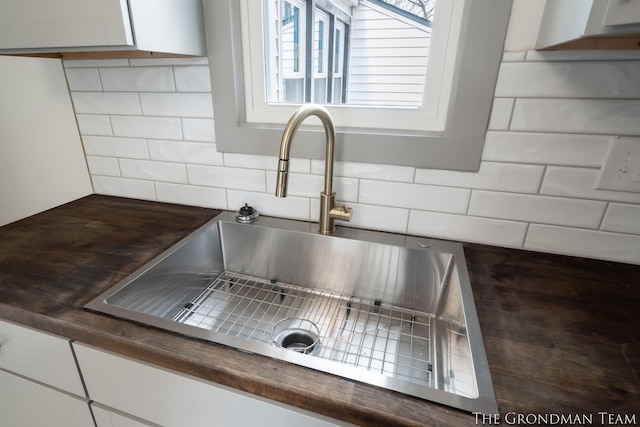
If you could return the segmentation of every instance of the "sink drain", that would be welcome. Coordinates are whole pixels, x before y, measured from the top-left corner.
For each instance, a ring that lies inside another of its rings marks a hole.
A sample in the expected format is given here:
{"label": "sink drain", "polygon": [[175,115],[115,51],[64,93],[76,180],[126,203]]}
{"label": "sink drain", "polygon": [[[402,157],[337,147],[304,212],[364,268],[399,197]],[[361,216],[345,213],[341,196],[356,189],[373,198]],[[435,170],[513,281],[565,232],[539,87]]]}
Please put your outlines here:
{"label": "sink drain", "polygon": [[272,342],[278,347],[304,354],[317,355],[320,349],[319,330],[315,324],[305,319],[291,318],[285,318],[275,324],[271,331]]}

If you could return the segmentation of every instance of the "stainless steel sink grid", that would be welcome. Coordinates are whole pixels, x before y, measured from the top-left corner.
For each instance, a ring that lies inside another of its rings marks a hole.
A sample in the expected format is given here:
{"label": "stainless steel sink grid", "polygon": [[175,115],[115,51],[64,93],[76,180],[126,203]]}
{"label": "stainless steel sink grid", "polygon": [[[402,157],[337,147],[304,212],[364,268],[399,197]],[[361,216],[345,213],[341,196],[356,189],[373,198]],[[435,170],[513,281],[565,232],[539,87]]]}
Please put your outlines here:
{"label": "stainless steel sink grid", "polygon": [[[268,356],[474,412],[498,413],[461,245],[450,242],[340,227],[333,236],[319,236],[311,223],[262,217],[256,224],[235,224],[232,214],[226,211],[88,304],[87,308]],[[284,319],[298,319],[297,325],[278,338],[274,338],[274,329]],[[310,322],[308,327],[300,327],[301,322]]]}

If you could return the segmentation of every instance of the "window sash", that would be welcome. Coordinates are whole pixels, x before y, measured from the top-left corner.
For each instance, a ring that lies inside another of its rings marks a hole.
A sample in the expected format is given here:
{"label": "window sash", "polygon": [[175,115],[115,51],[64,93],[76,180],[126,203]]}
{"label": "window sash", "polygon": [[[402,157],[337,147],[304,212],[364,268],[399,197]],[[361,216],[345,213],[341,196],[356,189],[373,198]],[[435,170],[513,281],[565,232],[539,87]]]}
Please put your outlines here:
{"label": "window sash", "polygon": [[[457,45],[457,39],[462,27],[464,0],[446,1],[442,0],[436,3],[436,16],[441,17],[434,22],[429,62],[421,105],[417,107],[402,107],[398,106],[386,107],[331,104],[330,111],[338,127],[347,127],[381,129],[392,129],[417,132],[441,131],[445,128],[457,54],[447,47]],[[278,124],[286,122],[295,109],[294,105],[280,103],[274,104],[267,101],[267,84],[264,76],[264,47],[262,27],[263,16],[262,5],[259,9],[255,3],[263,3],[250,0],[241,0],[240,14],[243,39],[243,52],[245,68],[244,72],[246,119],[248,123],[263,123]],[[305,99],[309,102],[312,98],[312,89],[307,85]],[[313,79],[313,73],[307,70],[306,79]]]}

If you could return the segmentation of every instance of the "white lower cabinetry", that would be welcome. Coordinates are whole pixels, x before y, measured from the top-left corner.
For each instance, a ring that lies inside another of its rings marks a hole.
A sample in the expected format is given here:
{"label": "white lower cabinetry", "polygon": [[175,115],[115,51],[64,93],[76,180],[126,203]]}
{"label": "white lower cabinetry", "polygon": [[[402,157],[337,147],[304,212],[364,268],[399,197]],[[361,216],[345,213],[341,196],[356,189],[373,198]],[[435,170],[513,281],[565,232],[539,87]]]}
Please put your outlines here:
{"label": "white lower cabinetry", "polygon": [[8,322],[0,321],[0,426],[37,427],[92,427],[94,424],[76,364],[68,340]]}
{"label": "white lower cabinetry", "polygon": [[45,426],[50,427],[90,427],[94,425],[86,400],[59,391],[4,371],[0,371],[0,425],[6,426],[37,427]]}
{"label": "white lower cabinetry", "polygon": [[[330,427],[351,425],[227,387],[146,364],[85,345],[74,343],[74,348],[90,399],[98,404],[98,411],[94,408],[98,427],[136,427],[155,424],[167,427],[198,426],[234,427],[251,426],[281,426]],[[130,419],[122,413],[132,415]],[[110,412],[108,408],[116,410]]]}

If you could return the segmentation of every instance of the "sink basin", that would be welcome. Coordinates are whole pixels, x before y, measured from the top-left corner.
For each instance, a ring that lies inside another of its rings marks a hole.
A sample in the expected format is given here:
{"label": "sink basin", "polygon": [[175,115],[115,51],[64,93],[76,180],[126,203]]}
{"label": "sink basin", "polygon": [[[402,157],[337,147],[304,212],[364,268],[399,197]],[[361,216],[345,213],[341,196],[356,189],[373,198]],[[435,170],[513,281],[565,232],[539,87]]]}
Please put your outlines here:
{"label": "sink basin", "polygon": [[461,244],[430,239],[341,227],[331,236],[317,234],[317,224],[265,217],[253,224],[237,224],[232,213],[224,212],[89,303],[86,308],[293,363],[469,411],[493,414],[498,412]]}

